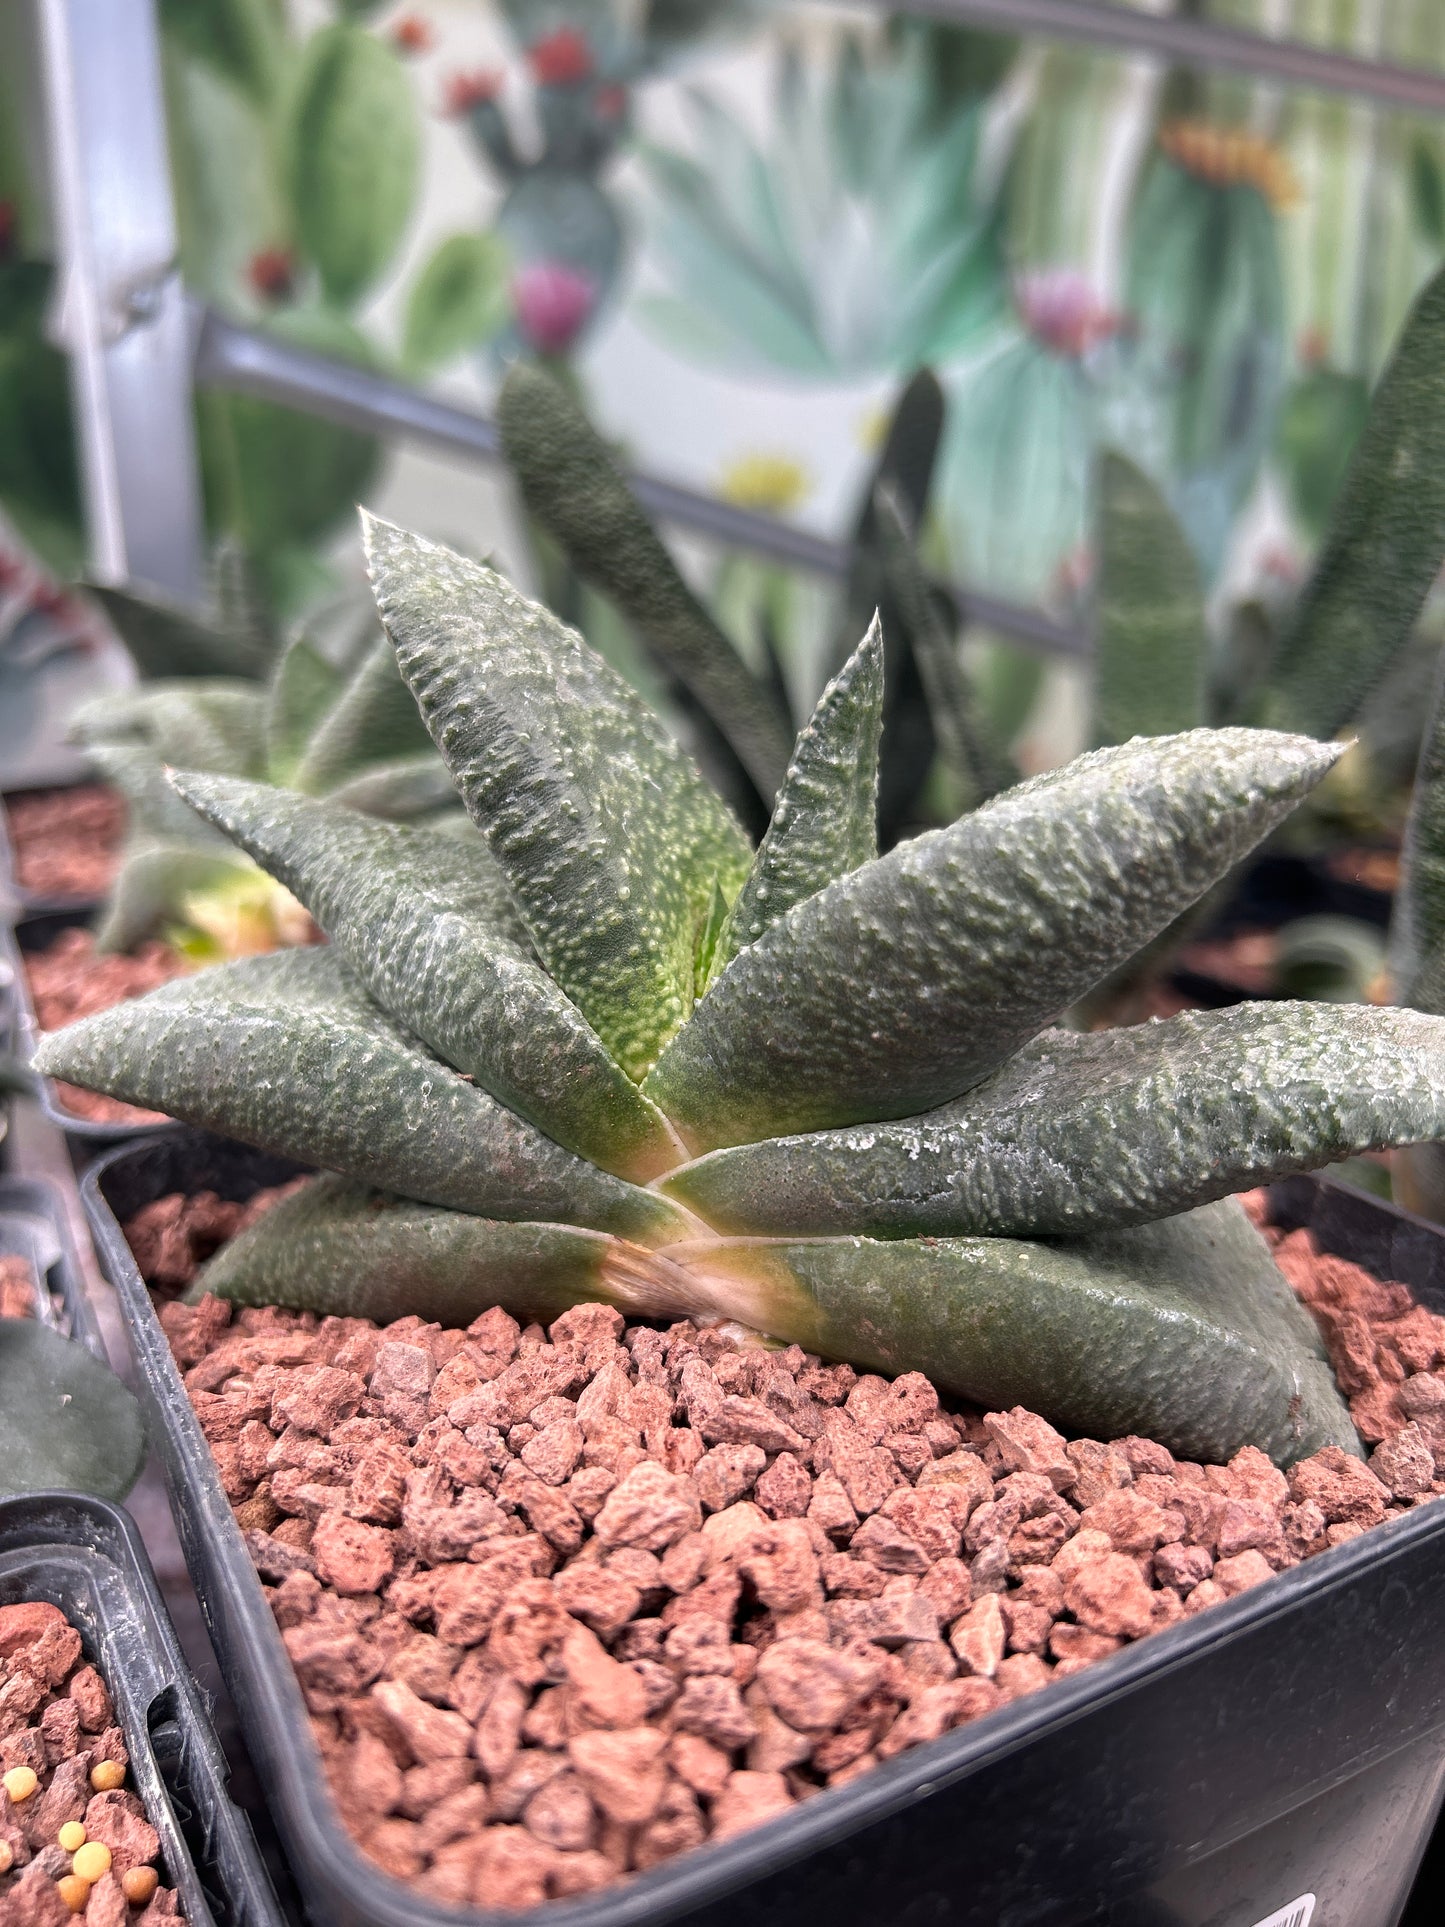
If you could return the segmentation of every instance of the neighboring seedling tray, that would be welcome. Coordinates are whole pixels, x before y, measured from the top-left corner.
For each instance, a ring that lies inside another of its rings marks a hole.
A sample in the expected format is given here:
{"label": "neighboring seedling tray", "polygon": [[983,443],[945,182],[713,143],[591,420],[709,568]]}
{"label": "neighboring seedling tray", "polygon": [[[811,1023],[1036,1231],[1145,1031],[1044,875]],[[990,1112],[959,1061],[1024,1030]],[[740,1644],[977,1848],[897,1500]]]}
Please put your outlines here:
{"label": "neighboring seedling tray", "polygon": [[[1003,1918],[1048,1927],[1107,1920],[1115,1927],[1244,1927],[1316,1911],[1322,1927],[1387,1927],[1398,1918],[1445,1789],[1445,1503],[1412,1512],[1070,1678],[811,1800],[774,1824],[676,1860],[609,1892],[526,1914],[470,1914],[499,1923],[558,1918],[579,1927],[632,1927],[675,1920],[697,1927],[794,1927],[799,1920],[993,1927]],[[298,1685],[119,1222],[160,1195],[206,1188],[235,1199],[288,1177],[297,1167],[197,1133],[175,1132],[110,1152],[83,1184],[100,1258],[122,1301],[183,1544],[214,1643],[311,1914],[336,1927],[441,1927],[458,1916],[368,1867],[344,1831],[326,1786]],[[1445,1243],[1438,1231],[1316,1181],[1297,1181],[1280,1194],[1289,1223],[1318,1217],[1329,1245],[1367,1263],[1379,1253],[1437,1309],[1444,1303]]]}
{"label": "neighboring seedling tray", "polygon": [[0,1176],[0,1257],[18,1255],[27,1259],[40,1287],[37,1315],[42,1322],[79,1342],[104,1362],[106,1354],[96,1316],[86,1293],[81,1264],[58,1188],[46,1179]]}
{"label": "neighboring seedling tray", "polygon": [[38,1599],[57,1606],[80,1632],[88,1655],[105,1679],[126,1737],[136,1789],[161,1840],[165,1880],[178,1890],[188,1927],[282,1927],[282,1917],[247,1823],[226,1794],[226,1764],[162,1606],[139,1536],[127,1517],[102,1501],[68,1494],[39,1494],[0,1501],[0,1605]]}

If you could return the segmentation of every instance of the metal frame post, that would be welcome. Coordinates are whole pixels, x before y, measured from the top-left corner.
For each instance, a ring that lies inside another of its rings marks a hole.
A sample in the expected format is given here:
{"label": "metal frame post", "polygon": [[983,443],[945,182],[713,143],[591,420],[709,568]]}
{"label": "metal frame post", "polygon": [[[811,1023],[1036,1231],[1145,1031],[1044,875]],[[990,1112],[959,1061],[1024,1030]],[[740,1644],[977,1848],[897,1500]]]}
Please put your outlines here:
{"label": "metal frame post", "polygon": [[199,475],[192,413],[191,342],[181,279],[168,163],[160,46],[153,0],[38,0],[61,270],[55,332],[69,354],[93,573],[103,581],[144,581],[185,599],[197,598],[204,578]]}

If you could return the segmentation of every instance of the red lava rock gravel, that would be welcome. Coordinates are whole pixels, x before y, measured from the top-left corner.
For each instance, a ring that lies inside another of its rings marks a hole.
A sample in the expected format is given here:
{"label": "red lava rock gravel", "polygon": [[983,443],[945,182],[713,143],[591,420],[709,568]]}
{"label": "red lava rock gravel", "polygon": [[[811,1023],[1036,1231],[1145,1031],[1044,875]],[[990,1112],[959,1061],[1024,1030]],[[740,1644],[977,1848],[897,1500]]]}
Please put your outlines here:
{"label": "red lava rock gravel", "polygon": [[4,800],[16,883],[33,894],[53,898],[100,898],[110,891],[127,822],[124,802],[117,792],[103,784],[85,784],[57,789],[14,793]]}
{"label": "red lava rock gravel", "polygon": [[24,1257],[13,1254],[0,1257],[0,1318],[34,1318],[39,1312],[39,1286],[32,1267]]}
{"label": "red lava rock gravel", "polygon": [[[1034,1412],[948,1409],[921,1374],[885,1379],[687,1323],[660,1331],[593,1304],[527,1329],[494,1308],[461,1332],[407,1317],[390,1325],[282,1311],[163,1303],[160,1316],[302,1686],[338,1808],[360,1849],[380,1868],[439,1901],[519,1908],[593,1889],[769,1819],[907,1749],[1042,1687],[1445,1491],[1445,1321],[1295,1235],[1270,1234],[1289,1277],[1320,1315],[1374,1453],[1368,1465],[1331,1448],[1283,1473],[1252,1447],[1224,1466],[1183,1463],[1148,1439],[1068,1440]],[[173,1197],[151,1206],[127,1227],[145,1272],[176,1288],[208,1245],[233,1231],[241,1207]]]}
{"label": "red lava rock gravel", "polygon": [[84,1657],[81,1636],[56,1606],[36,1601],[0,1606],[0,1927],[66,1927],[77,1918],[90,1927],[164,1927],[182,1919],[177,1893],[158,1883],[159,1838],[127,1783],[128,1753],[105,1683]]}
{"label": "red lava rock gravel", "polygon": [[[74,928],[62,931],[46,949],[22,955],[39,1029],[49,1032],[145,993],[185,972],[187,966],[177,951],[164,943],[149,939],[129,954],[98,953],[92,931]],[[105,1123],[144,1123],[157,1121],[158,1114],[59,1081],[55,1086],[65,1109],[82,1118]]]}

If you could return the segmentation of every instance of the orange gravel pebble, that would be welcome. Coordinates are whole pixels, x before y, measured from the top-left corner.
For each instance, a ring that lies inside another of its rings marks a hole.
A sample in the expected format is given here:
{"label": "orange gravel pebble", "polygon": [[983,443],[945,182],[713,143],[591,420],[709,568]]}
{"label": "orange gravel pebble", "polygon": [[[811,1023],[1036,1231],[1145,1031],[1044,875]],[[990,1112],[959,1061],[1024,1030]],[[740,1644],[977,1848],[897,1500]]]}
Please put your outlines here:
{"label": "orange gravel pebble", "polygon": [[111,1849],[100,1840],[88,1840],[73,1853],[72,1872],[92,1885],[111,1869],[112,1858]]}
{"label": "orange gravel pebble", "polygon": [[74,1820],[62,1825],[57,1836],[58,1843],[65,1851],[73,1854],[86,1843],[87,1836],[86,1829],[82,1821]]}
{"label": "orange gravel pebble", "polygon": [[80,1876],[72,1873],[61,1878],[57,1883],[57,1890],[62,1900],[72,1914],[79,1914],[85,1909],[92,1884]]}
{"label": "orange gravel pebble", "polygon": [[99,1792],[114,1791],[123,1787],[125,1780],[125,1770],[118,1762],[105,1760],[96,1764],[91,1770],[89,1777],[92,1788]]}
{"label": "orange gravel pebble", "polygon": [[6,1771],[0,1781],[12,1804],[20,1804],[32,1797],[40,1783],[34,1769],[28,1766],[19,1766]]}
{"label": "orange gravel pebble", "polygon": [[158,1885],[158,1874],[154,1867],[146,1865],[131,1868],[122,1876],[121,1885],[126,1899],[132,1906],[142,1906],[148,1903],[154,1894]]}

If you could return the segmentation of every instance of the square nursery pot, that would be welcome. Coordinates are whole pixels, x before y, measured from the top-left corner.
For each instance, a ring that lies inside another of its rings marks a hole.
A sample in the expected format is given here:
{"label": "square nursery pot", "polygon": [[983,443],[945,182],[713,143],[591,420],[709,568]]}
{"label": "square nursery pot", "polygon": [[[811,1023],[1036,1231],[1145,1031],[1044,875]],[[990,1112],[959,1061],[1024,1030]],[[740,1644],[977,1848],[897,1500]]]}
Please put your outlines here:
{"label": "square nursery pot", "polygon": [[[85,927],[91,922],[91,912],[79,908],[26,916],[8,931],[0,930],[0,976],[11,976],[15,1054],[28,1063],[42,1034],[38,1026],[24,961],[27,955],[45,948],[66,929]],[[38,1102],[45,1117],[68,1137],[74,1150],[92,1154],[103,1146],[132,1141],[174,1128],[167,1120],[151,1119],[139,1122],[109,1122],[81,1117],[67,1106],[53,1079],[39,1079]]]}
{"label": "square nursery pot", "polygon": [[62,797],[69,793],[104,790],[106,786],[87,778],[74,783],[60,783],[38,788],[17,789],[0,794],[0,892],[10,896],[13,916],[20,917],[59,911],[87,913],[95,909],[105,894],[104,890],[88,890],[77,892],[39,890],[21,885],[17,879],[15,838],[9,814],[15,803],[46,796]]}
{"label": "square nursery pot", "polygon": [[40,1321],[83,1345],[104,1363],[107,1358],[98,1322],[87,1295],[80,1260],[74,1246],[65,1205],[57,1186],[47,1179],[0,1175],[0,1257],[18,1256],[27,1260],[39,1287],[36,1314]]}
{"label": "square nursery pot", "polygon": [[246,1820],[227,1796],[227,1765],[165,1613],[139,1535],[128,1517],[102,1500],[66,1493],[42,1493],[0,1500],[0,1605],[39,1600],[60,1608],[82,1636],[86,1653],[108,1685],[129,1752],[136,1790],[160,1838],[163,1879],[177,1890],[188,1927],[282,1927],[284,1922]]}
{"label": "square nursery pot", "polygon": [[[1398,1921],[1445,1790],[1445,1502],[1412,1511],[1073,1676],[916,1749],[752,1832],[684,1856],[609,1892],[518,1914],[470,1914],[497,1924],[556,1919],[584,1927],[684,1922],[690,1927],[787,1927],[812,1919],[906,1927],[1049,1927],[1094,1921],[1116,1927],[1375,1927]],[[82,1185],[101,1263],[119,1294],[188,1563],[250,1748],[312,1918],[331,1927],[442,1927],[459,1916],[367,1866],[346,1834],[328,1792],[297,1682],[119,1223],[167,1192],[204,1188],[240,1200],[298,1167],[188,1131],[114,1149],[91,1168]],[[1313,1226],[1327,1247],[1409,1285],[1434,1309],[1445,1309],[1445,1234],[1330,1183],[1297,1179],[1277,1189],[1280,1221]]]}

